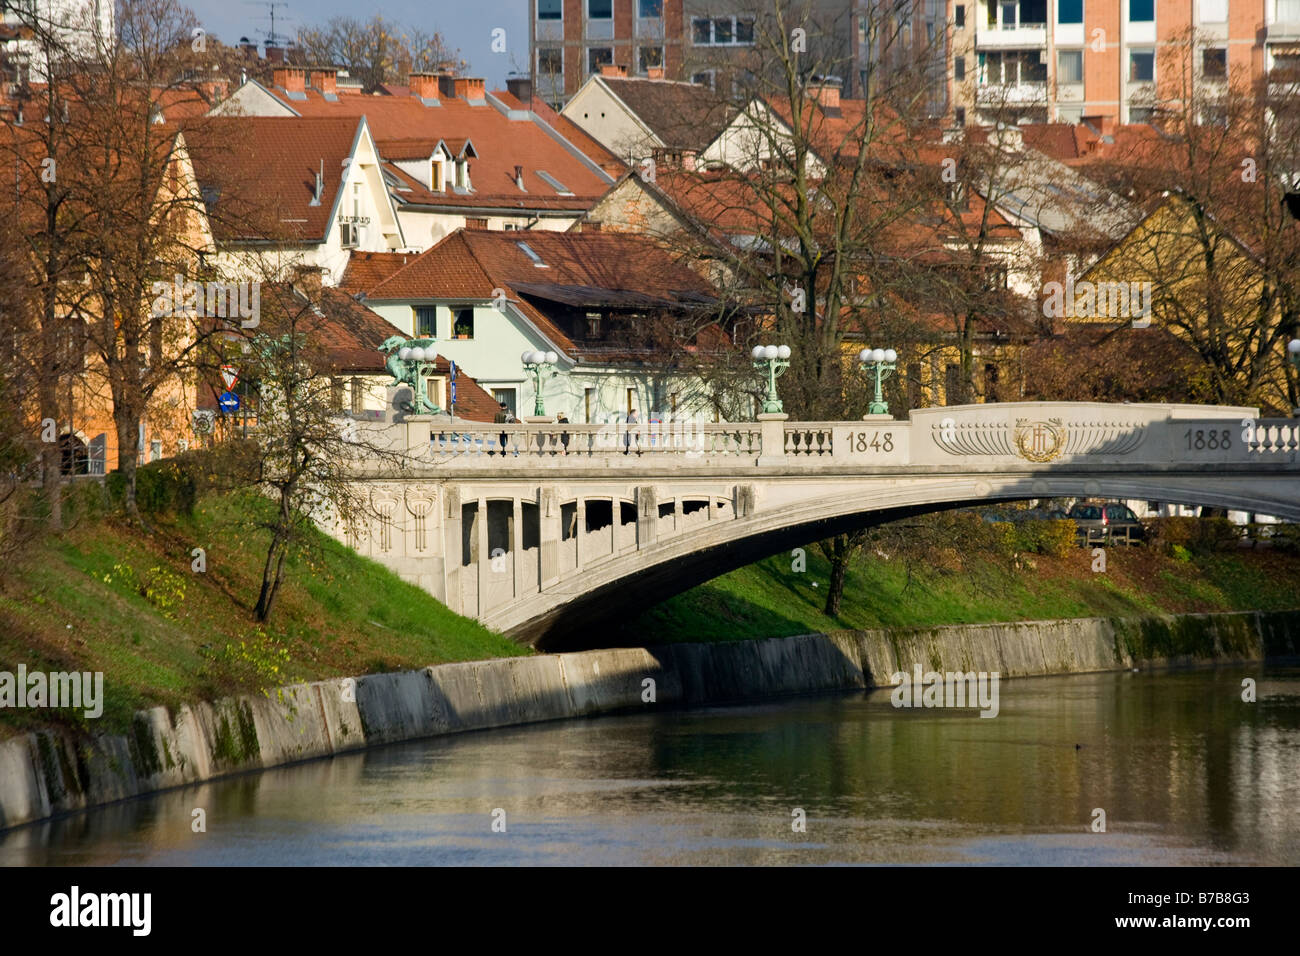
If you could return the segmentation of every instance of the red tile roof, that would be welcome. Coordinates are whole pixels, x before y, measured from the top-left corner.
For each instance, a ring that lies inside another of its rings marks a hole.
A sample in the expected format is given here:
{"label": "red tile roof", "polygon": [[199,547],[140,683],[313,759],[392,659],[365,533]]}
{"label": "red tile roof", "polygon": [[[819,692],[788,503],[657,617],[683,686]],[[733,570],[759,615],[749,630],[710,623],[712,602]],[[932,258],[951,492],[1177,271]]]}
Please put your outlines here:
{"label": "red tile roof", "polygon": [[366,292],[416,258],[416,253],[367,252],[352,251],[340,282],[340,287],[349,293]]}
{"label": "red tile roof", "polygon": [[[335,102],[327,101],[317,90],[307,89],[304,99],[289,99],[280,88],[270,88],[271,94],[303,117],[365,117],[377,142],[403,141],[402,153],[410,154],[409,140],[444,141],[450,146],[471,141],[478,156],[470,161],[471,194],[458,194],[450,190],[436,194],[438,204],[453,207],[484,207],[517,209],[584,210],[607,189],[608,181],[532,119],[512,119],[491,105],[473,106],[461,99],[443,96],[439,106],[426,106],[415,96],[387,95],[339,96]],[[537,174],[545,171],[574,195],[564,196]],[[524,191],[516,187],[515,165],[523,166]],[[380,149],[383,159],[395,159]]]}
{"label": "red tile roof", "polygon": [[610,176],[616,178],[623,174],[628,167],[617,156],[566,117],[554,110],[541,99],[534,97],[526,104],[506,90],[493,91],[492,95],[511,109],[529,109],[600,166]]}
{"label": "red tile roof", "polygon": [[[321,241],[328,234],[330,214],[342,182],[340,173],[343,160],[351,155],[362,120],[349,117],[304,119],[253,117],[209,117],[185,125],[185,135],[200,186],[213,201],[208,210],[214,236],[227,240],[275,237],[292,240]],[[317,173],[324,166],[324,192],[318,204],[312,205]]]}
{"label": "red tile roof", "polygon": [[[601,302],[626,306],[632,302],[669,306],[713,297],[714,291],[701,277],[650,240],[631,235],[615,233],[565,233],[542,231],[510,232],[458,230],[367,291],[369,300],[434,299],[491,300],[495,289],[505,289],[521,310],[547,338],[566,351],[574,349],[574,343],[523,296],[558,302]],[[524,245],[534,252],[544,269],[524,250]]]}

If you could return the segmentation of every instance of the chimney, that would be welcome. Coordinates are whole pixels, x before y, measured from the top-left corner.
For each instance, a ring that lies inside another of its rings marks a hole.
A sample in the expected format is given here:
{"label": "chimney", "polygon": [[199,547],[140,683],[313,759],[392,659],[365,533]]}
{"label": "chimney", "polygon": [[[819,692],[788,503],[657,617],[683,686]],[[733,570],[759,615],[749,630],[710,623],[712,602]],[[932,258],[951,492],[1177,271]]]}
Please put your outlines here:
{"label": "chimney", "polygon": [[283,66],[275,68],[272,72],[272,84],[283,89],[287,94],[305,94],[306,72],[303,68]]}
{"label": "chimney", "polygon": [[523,177],[523,165],[517,165],[514,167],[515,173],[515,184],[520,191],[526,191],[525,189]]}
{"label": "chimney", "polygon": [[311,83],[325,98],[337,97],[337,68],[314,68],[311,73]]}
{"label": "chimney", "polygon": [[214,76],[209,79],[203,80],[196,84],[198,91],[208,103],[215,104],[221,102],[227,97],[229,90],[229,82],[224,76]]}
{"label": "chimney", "polygon": [[323,270],[317,267],[301,266],[295,269],[293,284],[296,289],[308,299],[312,299],[319,296],[322,292],[323,282]]}
{"label": "chimney", "polygon": [[323,167],[323,157],[320,161],[320,168],[316,175],[313,197],[309,204],[311,206],[320,206],[323,195],[324,188]]}
{"label": "chimney", "polygon": [[814,76],[807,85],[807,95],[818,103],[822,110],[829,115],[838,115],[840,107],[841,82],[837,77],[825,76]]}
{"label": "chimney", "polygon": [[665,77],[665,73],[664,69],[661,65],[660,67],[651,67],[647,69],[648,78],[652,80],[663,80]]}
{"label": "chimney", "polygon": [[627,77],[627,67],[613,64],[601,64],[601,75],[612,77]]}
{"label": "chimney", "polygon": [[485,80],[481,78],[476,78],[445,75],[439,77],[439,89],[441,94],[450,98],[457,98],[473,105],[486,105]]}
{"label": "chimney", "polygon": [[265,58],[268,63],[281,63],[285,62],[285,53],[284,49],[277,46],[274,46],[269,43],[265,45]]}
{"label": "chimney", "polygon": [[508,92],[526,106],[532,101],[532,81],[530,76],[524,75],[522,76],[512,76],[507,78],[506,85]]}
{"label": "chimney", "polygon": [[250,56],[255,59],[258,57],[257,46],[246,37],[241,37],[238,46],[239,50],[247,56]]}
{"label": "chimney", "polygon": [[439,105],[439,74],[424,72],[413,72],[408,75],[408,85],[412,96],[419,98],[427,106]]}

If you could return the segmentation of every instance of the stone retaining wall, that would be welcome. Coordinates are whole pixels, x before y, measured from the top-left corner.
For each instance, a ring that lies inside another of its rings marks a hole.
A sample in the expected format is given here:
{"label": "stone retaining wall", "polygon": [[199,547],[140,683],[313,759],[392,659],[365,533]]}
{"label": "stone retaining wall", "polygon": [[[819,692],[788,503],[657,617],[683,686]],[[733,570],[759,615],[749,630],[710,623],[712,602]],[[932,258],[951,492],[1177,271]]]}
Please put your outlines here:
{"label": "stone retaining wall", "polygon": [[925,670],[999,672],[1002,678],[1293,656],[1300,652],[1300,611],[1203,615],[1114,620],[1098,618],[901,630],[850,631],[763,640],[593,651],[449,664],[418,670],[284,687],[265,696],[249,696],[183,706],[173,715],[161,707],[136,713],[130,734],[76,738],[59,730],[28,733],[0,743],[0,829],[168,788],[378,745],[442,734],[589,715],[889,685],[893,674],[919,665]]}

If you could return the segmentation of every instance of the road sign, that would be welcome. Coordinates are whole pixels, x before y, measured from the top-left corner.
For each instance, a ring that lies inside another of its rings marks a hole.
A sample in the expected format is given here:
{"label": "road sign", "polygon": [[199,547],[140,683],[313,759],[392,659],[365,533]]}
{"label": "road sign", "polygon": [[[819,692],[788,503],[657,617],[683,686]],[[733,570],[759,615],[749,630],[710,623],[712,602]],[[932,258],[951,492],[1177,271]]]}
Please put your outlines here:
{"label": "road sign", "polygon": [[221,366],[221,374],[225,387],[228,391],[233,390],[238,379],[238,374],[235,366],[226,365]]}
{"label": "road sign", "polygon": [[218,401],[223,412],[228,413],[232,413],[238,410],[240,406],[240,401],[239,396],[232,392],[227,391],[220,396]]}

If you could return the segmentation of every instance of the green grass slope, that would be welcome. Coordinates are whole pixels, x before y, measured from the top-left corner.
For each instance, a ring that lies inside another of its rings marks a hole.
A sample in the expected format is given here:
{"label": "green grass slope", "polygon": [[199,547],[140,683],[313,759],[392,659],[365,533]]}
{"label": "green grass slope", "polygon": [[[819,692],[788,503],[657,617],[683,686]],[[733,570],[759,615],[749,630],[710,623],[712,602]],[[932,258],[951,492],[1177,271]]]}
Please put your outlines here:
{"label": "green grass slope", "polygon": [[1149,614],[1300,608],[1300,556],[1265,550],[1205,554],[1181,562],[1150,549],[1108,548],[1105,573],[1093,572],[1091,552],[1078,548],[1061,557],[1036,555],[1019,570],[969,554],[957,567],[946,565],[940,554],[933,563],[903,563],[869,553],[858,558],[849,571],[840,612],[835,618],[823,614],[830,566],[813,547],[807,550],[807,571],[793,571],[790,555],[776,556],[712,580],[658,605],[624,625],[624,640],[648,643],[745,639],[844,629],[945,625],[1092,616],[1128,617]]}
{"label": "green grass slope", "polygon": [[[0,737],[17,729],[58,723],[98,731],[123,729],[135,709],[159,704],[170,705],[305,680],[414,668],[445,662],[527,654],[529,650],[448,609],[431,596],[322,534],[314,537],[311,550],[291,564],[268,626],[258,627],[251,613],[259,588],[268,534],[251,530],[253,514],[270,504],[253,496],[229,496],[200,500],[193,517],[150,516],[148,532],[117,518],[85,518],[64,535],[43,539],[6,572],[0,598],[0,671],[16,672],[20,662],[30,670],[104,672],[105,713],[91,722],[62,710],[6,708],[0,711]],[[206,572],[192,571],[194,547],[206,551]]]}

